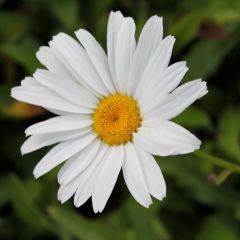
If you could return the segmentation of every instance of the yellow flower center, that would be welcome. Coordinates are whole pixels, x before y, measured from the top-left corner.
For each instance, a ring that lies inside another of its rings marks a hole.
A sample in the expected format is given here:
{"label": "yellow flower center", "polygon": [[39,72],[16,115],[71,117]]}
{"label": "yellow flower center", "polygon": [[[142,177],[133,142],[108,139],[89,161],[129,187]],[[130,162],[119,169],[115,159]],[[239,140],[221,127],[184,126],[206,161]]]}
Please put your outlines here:
{"label": "yellow flower center", "polygon": [[94,130],[102,141],[108,144],[113,145],[117,145],[124,144],[132,140],[132,134],[137,131],[141,124],[141,120],[139,108],[136,101],[131,97],[125,95],[119,94],[115,94],[117,95],[112,95],[101,100],[94,113],[93,118],[94,122],[93,127]]}

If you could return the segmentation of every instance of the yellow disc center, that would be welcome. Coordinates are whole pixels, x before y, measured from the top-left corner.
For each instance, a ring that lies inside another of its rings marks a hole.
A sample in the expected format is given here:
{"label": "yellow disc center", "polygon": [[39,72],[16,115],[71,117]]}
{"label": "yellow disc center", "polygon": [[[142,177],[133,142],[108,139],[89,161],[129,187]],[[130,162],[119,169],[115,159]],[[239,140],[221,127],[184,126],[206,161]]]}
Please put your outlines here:
{"label": "yellow disc center", "polygon": [[126,143],[132,139],[132,134],[137,131],[141,124],[141,120],[139,108],[136,101],[131,97],[120,94],[115,94],[117,95],[112,95],[101,100],[93,116],[94,122],[93,126],[94,130],[102,141],[108,144],[113,145],[118,145]]}

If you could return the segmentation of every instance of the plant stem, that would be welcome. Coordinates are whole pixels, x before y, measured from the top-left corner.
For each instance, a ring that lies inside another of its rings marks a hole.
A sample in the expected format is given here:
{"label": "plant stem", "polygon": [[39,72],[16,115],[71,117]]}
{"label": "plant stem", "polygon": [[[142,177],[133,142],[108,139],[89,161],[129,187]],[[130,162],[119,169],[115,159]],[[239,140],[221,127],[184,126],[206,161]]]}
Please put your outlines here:
{"label": "plant stem", "polygon": [[231,171],[232,172],[240,173],[240,165],[233,163],[230,162],[225,160],[218,157],[213,156],[207,153],[200,150],[197,151],[192,154],[194,155],[200,159],[209,161],[219,166],[227,169]]}
{"label": "plant stem", "polygon": [[216,180],[215,184],[217,185],[221,185],[233,172],[231,170],[225,169],[216,176]]}

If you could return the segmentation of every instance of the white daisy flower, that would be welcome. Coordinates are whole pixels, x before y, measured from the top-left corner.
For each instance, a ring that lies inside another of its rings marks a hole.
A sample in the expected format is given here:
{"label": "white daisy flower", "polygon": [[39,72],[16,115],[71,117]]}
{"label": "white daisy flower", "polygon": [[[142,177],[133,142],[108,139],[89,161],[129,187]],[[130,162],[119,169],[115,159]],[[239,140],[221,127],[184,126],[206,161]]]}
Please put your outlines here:
{"label": "white daisy flower", "polygon": [[26,129],[26,135],[30,136],[22,146],[21,151],[25,154],[49,145],[56,144],[40,161],[34,169],[34,176],[38,178],[60,164],[65,162],[58,174],[58,180],[60,187],[58,193],[58,199],[63,203],[74,195],[74,204],[78,208],[92,196],[92,201],[94,212],[102,212],[109,198],[121,169],[127,186],[134,198],[144,207],[148,207],[152,202],[151,195],[161,201],[166,195],[166,185],[161,171],[152,155],[165,156],[190,153],[199,148],[201,143],[195,136],[185,129],[169,120],[182,112],[193,102],[207,93],[206,83],[200,80],[192,81],[177,87],[188,69],[185,62],[179,62],[169,65],[171,54],[175,39],[171,36],[163,37],[162,18],[155,16],[151,17],[144,26],[137,44],[135,38],[135,24],[133,18],[125,17],[118,11],[110,14],[107,31],[107,55],[92,35],[83,28],[75,32],[80,44],[76,40],[64,33],[58,33],[49,43],[49,47],[41,47],[36,56],[42,64],[46,66],[47,70],[39,69],[31,77],[27,77],[21,82],[21,86],[14,87],[11,94],[17,100],[41,106],[58,115],[48,120],[35,124]]}

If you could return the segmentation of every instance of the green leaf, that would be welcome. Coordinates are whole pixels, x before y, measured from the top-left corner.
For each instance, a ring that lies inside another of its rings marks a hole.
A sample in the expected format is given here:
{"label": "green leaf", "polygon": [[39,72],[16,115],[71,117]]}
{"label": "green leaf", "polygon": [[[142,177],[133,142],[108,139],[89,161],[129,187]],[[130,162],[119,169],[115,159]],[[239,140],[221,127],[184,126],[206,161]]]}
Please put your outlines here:
{"label": "green leaf", "polygon": [[238,205],[236,207],[234,214],[237,219],[240,220],[240,203],[238,203]]}
{"label": "green leaf", "polygon": [[122,233],[104,225],[96,221],[87,220],[80,215],[73,211],[64,209],[63,207],[60,208],[56,206],[53,206],[48,209],[48,211],[51,217],[62,230],[67,233],[74,237],[86,240],[101,240],[124,239]]}
{"label": "green leaf", "polygon": [[130,198],[126,203],[122,210],[123,214],[121,215],[125,218],[125,222],[127,216],[127,221],[131,224],[132,228],[135,233],[136,237],[136,239],[141,240],[149,239],[150,240],[156,240],[160,239],[162,240],[166,240],[170,239],[170,238],[169,234],[166,228],[162,222],[158,217],[158,211],[161,206],[161,202],[155,201],[153,205],[148,209],[144,208],[140,205],[136,203],[136,201],[132,198]]}
{"label": "green leaf", "polygon": [[12,87],[12,85],[8,84],[1,84],[0,87],[0,111],[1,109],[1,108],[6,107],[6,106],[11,104],[12,102],[13,104],[13,100],[10,96],[10,92]]}
{"label": "green leaf", "polygon": [[230,225],[227,224],[218,217],[213,216],[209,218],[205,221],[205,222],[199,236],[198,236],[197,240],[237,240],[239,239],[236,232],[232,229]]}
{"label": "green leaf", "polygon": [[192,13],[193,12],[201,12],[202,15],[205,15],[206,20],[212,20],[220,22],[218,23],[223,23],[231,21],[239,21],[240,19],[240,13],[239,15],[240,8],[240,4],[239,0],[227,0],[229,1],[221,0],[206,0],[198,1],[198,2],[190,0],[187,0],[182,3],[184,10]]}
{"label": "green leaf", "polygon": [[90,17],[96,18],[94,17],[101,15],[104,11],[108,12],[107,9],[111,6],[112,2],[112,0],[100,0],[102,1],[95,0],[91,0],[91,2],[89,2]]}
{"label": "green leaf", "polygon": [[240,165],[238,164],[236,164],[222,158],[217,157],[210,154],[201,150],[198,150],[193,153],[193,154],[200,159],[211,162],[211,163],[215,164],[220,167],[226,168],[227,169],[231,172],[233,172],[240,173]]}
{"label": "green leaf", "polygon": [[234,8],[228,8],[222,9],[221,13],[219,15],[219,12],[216,8],[212,16],[215,21],[221,24],[222,24],[230,22],[235,22],[240,21],[240,16],[239,11],[240,13],[240,7],[236,8],[232,7]]}
{"label": "green leaf", "polygon": [[14,206],[17,214],[24,222],[30,226],[36,231],[43,231],[50,227],[48,221],[44,215],[37,207],[32,200],[31,192],[28,191],[24,184],[17,176],[13,175],[9,177],[9,189],[11,192],[11,199]]}
{"label": "green leaf", "polygon": [[206,128],[210,127],[211,121],[210,123],[210,119],[207,113],[200,109],[196,107],[189,107],[189,108],[185,110],[185,111],[175,118],[174,117],[173,121],[185,127],[196,128]]}
{"label": "green leaf", "polygon": [[39,47],[39,44],[37,40],[33,38],[28,37],[19,42],[13,43],[8,43],[0,44],[0,51],[3,55],[4,54],[16,62],[24,67],[28,73],[32,74],[36,68],[40,65],[37,60],[35,56],[35,54]]}
{"label": "green leaf", "polygon": [[103,46],[103,49],[106,45],[106,28],[107,28],[106,24],[108,19],[108,15],[106,14],[102,14],[104,15],[99,16],[95,24],[95,34],[94,34],[98,42],[102,44],[100,45]]}
{"label": "green leaf", "polygon": [[168,32],[176,37],[176,43],[174,47],[174,51],[178,51],[182,49],[184,47],[197,35],[201,22],[203,18],[203,15],[198,13],[189,14],[184,16],[177,21],[175,21],[171,28],[170,28]]}
{"label": "green leaf", "polygon": [[203,40],[193,46],[190,50],[190,51],[185,58],[188,64],[189,70],[185,78],[186,81],[195,79],[200,78],[206,79],[207,77],[216,71],[223,59],[230,50],[234,47],[237,42],[237,37],[225,40],[219,40],[215,41],[211,40]]}
{"label": "green leaf", "polygon": [[61,0],[51,0],[47,2],[47,3],[52,10],[54,14],[63,25],[69,30],[76,30],[78,20],[79,2],[76,0],[67,0],[69,1]]}
{"label": "green leaf", "polygon": [[236,109],[237,110],[232,109],[228,109],[228,110],[224,112],[220,119],[218,134],[218,144],[221,149],[230,156],[234,158],[240,162],[240,112]]}
{"label": "green leaf", "polygon": [[9,198],[10,200],[10,195],[8,181],[8,176],[1,176],[0,181],[0,208],[2,208],[7,202],[8,204]]}
{"label": "green leaf", "polygon": [[5,42],[14,41],[16,40],[25,33],[28,28],[29,19],[25,16],[15,12],[6,12],[2,11],[1,13],[0,11],[0,42]]}
{"label": "green leaf", "polygon": [[[238,202],[239,194],[226,186],[225,184],[220,187],[214,187],[207,182],[207,173],[203,167],[201,167],[204,161],[201,161],[192,155],[183,155],[185,156],[160,157],[156,157],[159,161],[162,170],[165,176],[169,176],[174,179],[177,185],[184,189],[187,195],[201,203],[214,208],[219,207],[217,208],[229,209],[233,210],[235,206]],[[232,164],[228,162],[224,162],[225,164]],[[175,197],[173,202],[175,205]],[[210,162],[206,160],[207,164]],[[197,151],[198,154],[201,151]],[[205,157],[205,153],[204,155],[201,157]]]}

